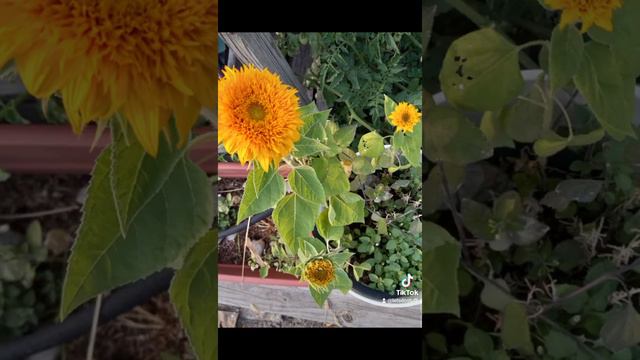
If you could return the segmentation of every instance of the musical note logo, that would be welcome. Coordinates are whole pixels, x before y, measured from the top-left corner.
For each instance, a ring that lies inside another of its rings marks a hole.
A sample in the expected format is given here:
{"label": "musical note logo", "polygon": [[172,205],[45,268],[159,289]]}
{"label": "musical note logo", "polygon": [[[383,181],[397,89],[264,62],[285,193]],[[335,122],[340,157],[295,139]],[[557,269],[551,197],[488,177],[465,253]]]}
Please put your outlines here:
{"label": "musical note logo", "polygon": [[406,288],[407,288],[411,286],[411,282],[414,278],[411,274],[407,274],[407,275],[402,281],[402,286]]}

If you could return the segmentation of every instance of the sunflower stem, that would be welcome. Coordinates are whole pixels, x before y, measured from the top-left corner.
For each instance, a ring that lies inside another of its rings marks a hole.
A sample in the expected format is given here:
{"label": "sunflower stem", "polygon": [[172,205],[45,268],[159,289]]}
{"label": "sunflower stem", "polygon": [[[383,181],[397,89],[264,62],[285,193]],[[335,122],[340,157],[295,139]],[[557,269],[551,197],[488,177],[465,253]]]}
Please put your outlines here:
{"label": "sunflower stem", "polygon": [[345,101],[345,103],[351,114],[352,118],[353,118],[359,123],[371,131],[375,131],[374,127],[370,124],[357,115],[357,114],[354,110],[349,102],[350,101]]}
{"label": "sunflower stem", "polygon": [[519,46],[518,47],[519,51],[521,51],[527,48],[535,46],[544,46],[548,45],[549,42],[546,40],[535,40],[523,44]]}
{"label": "sunflower stem", "polygon": [[560,109],[566,120],[567,126],[568,126],[569,136],[569,140],[573,139],[574,134],[571,122],[571,119],[567,111],[564,107],[561,101],[554,97],[555,102],[559,105]]}
{"label": "sunflower stem", "polygon": [[481,14],[463,0],[447,0],[447,2],[459,12],[461,13],[476,25],[480,28],[486,27],[491,25],[492,21],[488,18]]}

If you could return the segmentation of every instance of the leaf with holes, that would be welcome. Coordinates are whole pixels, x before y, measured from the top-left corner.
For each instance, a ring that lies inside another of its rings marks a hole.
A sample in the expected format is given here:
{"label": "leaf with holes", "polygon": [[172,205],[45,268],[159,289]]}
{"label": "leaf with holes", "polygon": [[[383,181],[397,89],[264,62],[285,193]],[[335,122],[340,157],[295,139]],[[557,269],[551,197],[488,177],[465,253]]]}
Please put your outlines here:
{"label": "leaf with holes", "polygon": [[487,111],[498,110],[520,94],[524,84],[518,63],[518,55],[519,49],[491,28],[485,28],[468,34],[454,41],[447,51],[439,77],[442,88],[450,104],[455,106],[478,111]]}

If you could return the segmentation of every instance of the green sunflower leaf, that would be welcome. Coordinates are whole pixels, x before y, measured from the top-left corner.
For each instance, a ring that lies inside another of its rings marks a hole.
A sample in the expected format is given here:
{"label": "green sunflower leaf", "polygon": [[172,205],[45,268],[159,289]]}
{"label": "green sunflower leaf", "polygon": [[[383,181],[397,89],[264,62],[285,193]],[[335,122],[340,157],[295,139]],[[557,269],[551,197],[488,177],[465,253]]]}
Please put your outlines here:
{"label": "green sunflower leaf", "polygon": [[272,217],[282,239],[290,253],[297,254],[299,249],[305,249],[302,245],[305,238],[309,237],[314,227],[315,221],[320,212],[319,205],[308,201],[294,193],[284,196],[276,205]]}
{"label": "green sunflower leaf", "polygon": [[113,122],[115,139],[111,154],[111,168],[110,179],[116,207],[116,214],[118,218],[121,234],[125,236],[134,215],[152,199],[162,188],[178,163],[184,156],[185,148],[178,150],[170,149],[166,141],[160,141],[158,155],[154,157],[146,153],[143,147],[136,141],[126,141],[126,137],[123,131],[119,129],[117,122]]}
{"label": "green sunflower leaf", "polygon": [[217,297],[217,231],[210,231],[196,243],[187,255],[181,268],[176,272],[169,291],[172,302],[175,306],[181,322],[186,331],[192,345],[200,360],[212,360],[217,358],[217,307],[215,301]]}
{"label": "green sunflower leaf", "polygon": [[341,163],[337,159],[332,157],[333,158],[317,158],[313,160],[312,164],[317,176],[324,188],[324,193],[327,198],[344,192],[348,192],[350,188],[350,185],[348,177]]}
{"label": "green sunflower leaf", "polygon": [[[65,317],[79,305],[101,293],[149,275],[183,258],[192,245],[211,227],[213,216],[213,194],[206,174],[188,159],[180,159],[162,186],[130,219],[126,237],[122,236],[109,174],[112,168],[112,147],[108,147],[99,157],[94,168],[86,202],[83,208],[83,218],[70,256],[61,298],[61,318]],[[144,188],[135,190],[144,193]]]}
{"label": "green sunflower leaf", "polygon": [[299,166],[292,169],[288,177],[289,183],[291,187],[292,191],[304,199],[317,204],[325,204],[325,196],[324,189],[313,168],[309,166]]}
{"label": "green sunflower leaf", "polygon": [[364,200],[358,195],[350,192],[346,192],[341,194],[330,197],[329,204],[328,219],[331,226],[344,226],[356,222],[364,223]]}
{"label": "green sunflower leaf", "polygon": [[587,101],[591,109],[602,126],[613,138],[620,141],[627,137],[636,138],[632,125],[635,109],[635,79],[631,77],[623,77],[619,71],[619,66],[609,47],[595,42],[590,42],[585,46],[583,62],[574,78],[575,84]]}
{"label": "green sunflower leaf", "polygon": [[434,223],[428,222],[424,222],[423,227],[424,234],[428,234],[423,252],[423,313],[431,314],[434,313],[447,313],[459,316],[460,312],[459,300],[458,273],[458,268],[461,248],[458,242],[444,229]]}
{"label": "green sunflower leaf", "polygon": [[329,209],[325,208],[320,214],[316,222],[316,224],[319,234],[326,240],[332,240],[339,241],[342,237],[344,233],[344,226],[334,226],[329,223],[328,215]]}
{"label": "green sunflower leaf", "polygon": [[567,26],[563,29],[558,25],[553,31],[551,39],[550,56],[550,77],[551,87],[554,91],[568,84],[578,70],[583,57],[584,47],[582,36],[575,26]]}
{"label": "green sunflower leaf", "polygon": [[285,185],[284,180],[275,167],[270,167],[269,172],[264,171],[261,166],[255,166],[249,173],[246,183],[242,199],[238,210],[237,223],[239,223],[250,216],[257,214],[273,207],[277,201],[283,197],[285,193]]}
{"label": "green sunflower leaf", "polygon": [[352,282],[351,280],[345,271],[339,268],[338,267],[335,271],[336,279],[334,280],[335,288],[339,290],[344,294],[346,294],[351,290],[352,286]]}
{"label": "green sunflower leaf", "polygon": [[299,141],[295,143],[294,148],[292,155],[296,157],[303,157],[317,154],[326,151],[330,150],[330,147],[322,143],[318,140],[314,138],[305,137],[303,136]]}

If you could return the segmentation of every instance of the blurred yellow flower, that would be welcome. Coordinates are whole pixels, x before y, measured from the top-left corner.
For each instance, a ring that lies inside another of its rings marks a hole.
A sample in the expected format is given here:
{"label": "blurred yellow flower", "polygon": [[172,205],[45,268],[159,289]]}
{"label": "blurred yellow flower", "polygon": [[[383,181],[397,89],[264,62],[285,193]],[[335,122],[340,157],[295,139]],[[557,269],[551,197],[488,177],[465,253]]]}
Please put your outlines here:
{"label": "blurred yellow flower", "polygon": [[612,24],[613,11],[618,8],[622,7],[622,0],[545,0],[545,4],[555,10],[563,10],[560,22],[560,27],[563,28],[570,24],[578,22],[582,23],[581,32],[587,32],[591,26],[596,25],[608,31],[613,31],[613,22]]}
{"label": "blurred yellow flower", "polygon": [[400,102],[396,107],[392,113],[388,116],[392,125],[396,126],[396,131],[401,130],[405,132],[412,132],[416,124],[420,122],[422,115],[417,108],[413,105],[406,102]]}
{"label": "blurred yellow flower", "polygon": [[282,158],[291,152],[295,143],[300,137],[300,128],[303,123],[300,112],[295,89],[282,83],[279,77],[266,69],[260,70],[249,64],[240,69],[228,68],[223,69],[223,76],[218,82],[219,91],[218,132],[218,143],[224,145],[228,153],[233,154],[237,153],[241,163],[256,160],[264,170],[268,171],[270,164],[278,165]]}
{"label": "blurred yellow flower", "polygon": [[171,115],[175,116],[180,134],[180,144],[184,143],[203,106],[213,109],[216,96],[214,76],[217,66],[217,0],[129,0],[0,0],[0,68],[13,59],[23,82],[30,93],[39,98],[46,98],[59,91],[74,132],[79,133],[90,121],[106,121],[117,113],[123,115],[147,152],[153,155],[157,153],[160,130],[167,129]]}
{"label": "blurred yellow flower", "polygon": [[303,275],[303,279],[307,281],[312,285],[316,287],[322,288],[326,288],[335,278],[335,274],[334,265],[330,260],[326,259],[315,259],[308,262],[305,266]]}

